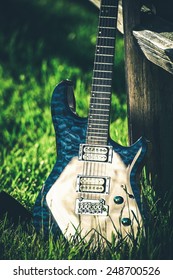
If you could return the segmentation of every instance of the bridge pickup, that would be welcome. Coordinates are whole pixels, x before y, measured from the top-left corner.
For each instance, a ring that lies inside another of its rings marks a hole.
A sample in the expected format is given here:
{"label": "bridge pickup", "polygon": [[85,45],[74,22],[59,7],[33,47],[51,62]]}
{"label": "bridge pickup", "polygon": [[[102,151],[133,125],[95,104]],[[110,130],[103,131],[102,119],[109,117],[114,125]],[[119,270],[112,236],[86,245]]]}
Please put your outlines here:
{"label": "bridge pickup", "polygon": [[76,190],[77,192],[94,193],[98,193],[107,194],[109,193],[110,185],[110,177],[106,177],[100,176],[101,177],[95,176],[83,176],[79,175],[77,177],[77,181]]}
{"label": "bridge pickup", "polygon": [[111,163],[112,162],[113,150],[112,146],[106,146],[96,145],[84,144],[80,144],[79,151],[79,160],[84,161],[88,161],[103,162],[107,162]]}
{"label": "bridge pickup", "polygon": [[105,204],[105,200],[103,199],[96,200],[92,199],[85,199],[81,197],[82,198],[77,199],[76,201],[76,205],[75,212],[76,214],[85,215],[102,215],[107,216],[109,213],[109,206]]}

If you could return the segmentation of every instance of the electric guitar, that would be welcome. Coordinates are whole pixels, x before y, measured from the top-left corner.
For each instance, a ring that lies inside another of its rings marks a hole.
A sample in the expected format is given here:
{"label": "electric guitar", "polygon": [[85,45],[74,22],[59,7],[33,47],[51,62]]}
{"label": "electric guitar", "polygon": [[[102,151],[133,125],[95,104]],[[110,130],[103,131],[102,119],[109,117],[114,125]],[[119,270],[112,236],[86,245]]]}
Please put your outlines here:
{"label": "electric guitar", "polygon": [[98,35],[96,47],[88,118],[82,118],[77,115],[75,111],[75,100],[73,90],[72,82],[68,80],[62,81],[55,89],[53,93],[51,106],[53,122],[56,134],[57,153],[58,153],[56,164],[44,185],[36,201],[34,209],[34,222],[37,230],[43,229],[46,235],[51,231],[56,235],[62,233],[68,240],[73,236],[79,235],[87,241],[91,236],[96,235],[111,242],[112,236],[126,238],[135,237],[143,226],[143,221],[141,213],[140,193],[136,179],[136,176],[146,154],[147,148],[146,140],[142,137],[130,147],[125,147],[120,145],[112,140],[109,135],[112,77],[114,59],[118,4],[118,0],[102,0],[100,9],[99,18]]}

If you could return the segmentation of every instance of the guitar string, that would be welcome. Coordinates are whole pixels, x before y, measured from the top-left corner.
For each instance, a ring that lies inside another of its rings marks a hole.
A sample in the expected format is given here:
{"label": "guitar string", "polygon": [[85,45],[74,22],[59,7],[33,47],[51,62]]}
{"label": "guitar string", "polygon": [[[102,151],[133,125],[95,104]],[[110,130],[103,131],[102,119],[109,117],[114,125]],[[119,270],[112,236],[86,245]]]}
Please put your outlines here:
{"label": "guitar string", "polygon": [[[84,162],[84,170],[83,174],[85,174],[88,176],[101,176],[104,174],[106,174],[106,170],[107,164],[100,163],[96,162]],[[96,45],[96,52],[94,66],[95,67],[98,61],[97,48],[102,48],[99,46],[104,46],[102,52],[105,53],[100,56],[99,63],[101,63],[101,65],[105,63],[106,57],[104,54],[106,54],[107,54],[106,45],[104,45],[105,41],[104,42],[105,37],[109,37],[109,29],[103,28],[100,23],[101,23],[101,18],[99,18],[99,27],[102,27],[102,31],[101,34],[98,27],[98,36],[104,34],[103,39],[98,37],[98,42],[100,43]],[[103,106],[104,98],[102,93],[101,96],[101,100],[100,98],[97,104],[99,106],[96,108],[102,109],[102,111],[105,111],[106,107],[107,106]],[[103,71],[100,76],[99,83],[99,87],[101,84],[104,88],[105,83],[107,85],[105,74]],[[109,19],[111,18],[107,18],[104,23],[106,27],[109,27]],[[104,16],[105,12],[103,8],[101,12],[100,11],[100,16]],[[88,132],[87,139],[90,144],[89,137],[89,126],[88,128]],[[94,144],[98,144],[97,140],[94,137]],[[97,114],[97,118],[98,116],[100,122],[102,118],[101,116]],[[91,93],[91,95],[90,102],[96,98],[93,98]],[[98,133],[98,136],[102,137],[102,133]],[[96,78],[94,74],[93,76],[93,81],[95,77]],[[91,144],[93,144],[93,140],[92,139]],[[107,135],[107,140],[108,138],[108,133]],[[89,198],[89,193],[87,195]],[[90,195],[93,197],[93,194]],[[103,128],[103,126],[100,127]],[[96,193],[95,196],[96,198]]]}
{"label": "guitar string", "polygon": [[[95,175],[95,168],[97,170],[97,174],[96,175],[99,176],[99,174],[103,174],[103,171],[99,171],[99,169],[100,165],[102,166],[100,167],[103,167],[103,164],[101,164],[100,163],[98,167],[98,164],[99,163],[94,163],[90,162],[92,163],[87,163],[87,167],[90,167],[88,168],[87,169],[87,173],[86,171],[87,175],[93,175],[91,174]],[[102,63],[106,62],[103,60],[105,60],[105,56],[103,56],[105,55],[101,56],[101,58],[99,62]],[[102,40],[103,39],[99,40],[99,45],[103,45]],[[100,101],[99,100],[98,105],[104,105],[101,103],[102,101],[102,99],[100,99]],[[96,59],[98,59],[98,56],[96,56]],[[103,75],[104,77],[104,74],[101,74],[101,76]],[[105,106],[102,108],[105,109]],[[93,171],[92,173],[92,169],[93,167]],[[97,106],[100,107],[101,109],[101,106]],[[102,79],[99,80],[102,81]],[[109,34],[104,34],[107,35]],[[94,142],[96,145],[95,141]],[[107,37],[106,35],[105,37]],[[101,82],[100,84],[102,84]],[[96,166],[97,164],[97,168]],[[104,168],[102,168],[100,168],[102,169]],[[102,11],[101,12],[102,14]],[[107,27],[107,24],[106,25]],[[99,118],[100,120],[100,117]]]}
{"label": "guitar string", "polygon": [[[101,38],[100,41],[100,46],[105,45],[105,52],[107,55],[107,51],[108,47],[106,50],[105,37],[109,38],[108,29],[100,29],[100,31],[99,33]],[[105,175],[108,173],[106,172],[107,166],[109,164],[105,163],[101,163],[100,165],[99,163],[100,171],[98,171],[101,175]],[[107,62],[106,56],[104,55],[102,55],[100,60],[98,61],[101,63],[105,65],[105,62]],[[101,81],[100,79],[101,84],[103,87],[104,89],[104,85],[107,84],[106,81],[105,75],[103,74],[102,73],[103,77],[103,83],[101,78]],[[101,11],[101,16],[105,16],[106,14],[107,7],[106,6],[105,10]],[[110,26],[109,19],[110,19],[109,17],[108,20],[106,19],[105,27]],[[106,107],[107,106],[99,106],[100,108],[102,107],[103,112],[105,111]],[[107,126],[107,142],[108,140],[108,130],[109,128]],[[109,112],[110,110],[110,106],[111,100],[109,100]],[[100,102],[101,104],[99,105],[103,105],[102,98]],[[102,91],[104,91],[103,88]],[[108,118],[109,120],[109,115]],[[109,122],[108,125],[109,127]],[[102,39],[103,37],[103,41]],[[111,35],[112,37],[112,34]],[[102,43],[103,42],[105,43]],[[111,98],[111,95],[110,96]],[[108,145],[108,142],[107,143]]]}

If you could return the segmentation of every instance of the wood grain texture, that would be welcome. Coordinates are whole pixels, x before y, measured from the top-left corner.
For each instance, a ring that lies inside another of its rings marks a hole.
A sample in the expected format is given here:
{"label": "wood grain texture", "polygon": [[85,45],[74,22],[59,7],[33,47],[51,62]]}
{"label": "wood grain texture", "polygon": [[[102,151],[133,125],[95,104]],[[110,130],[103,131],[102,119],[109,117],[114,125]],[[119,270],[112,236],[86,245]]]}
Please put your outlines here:
{"label": "wood grain texture", "polygon": [[146,17],[145,16],[145,20],[141,27],[139,27],[135,30],[133,30],[133,34],[137,41],[141,49],[148,60],[155,64],[159,66],[170,73],[173,74],[173,24],[165,21],[157,17],[153,16],[152,19],[150,16]]}

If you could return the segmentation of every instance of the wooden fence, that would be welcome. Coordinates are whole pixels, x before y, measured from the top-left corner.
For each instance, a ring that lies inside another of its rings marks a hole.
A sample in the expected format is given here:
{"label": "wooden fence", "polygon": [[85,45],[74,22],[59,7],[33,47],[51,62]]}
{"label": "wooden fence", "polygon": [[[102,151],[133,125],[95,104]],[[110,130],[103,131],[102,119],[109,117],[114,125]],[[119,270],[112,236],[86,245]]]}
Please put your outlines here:
{"label": "wooden fence", "polygon": [[[168,4],[172,5],[170,0],[161,1],[157,0],[143,1],[144,5],[141,4],[142,0],[123,0],[119,2],[118,24],[118,28],[120,32],[124,33],[125,49],[125,69],[127,89],[129,141],[131,145],[142,135],[148,139],[152,145],[151,153],[147,159],[146,164],[146,169],[152,180],[152,184],[159,192],[163,194],[171,188],[173,189],[173,23],[171,23],[171,18],[173,21],[173,11]],[[89,0],[99,7],[101,1],[97,0]]]}

